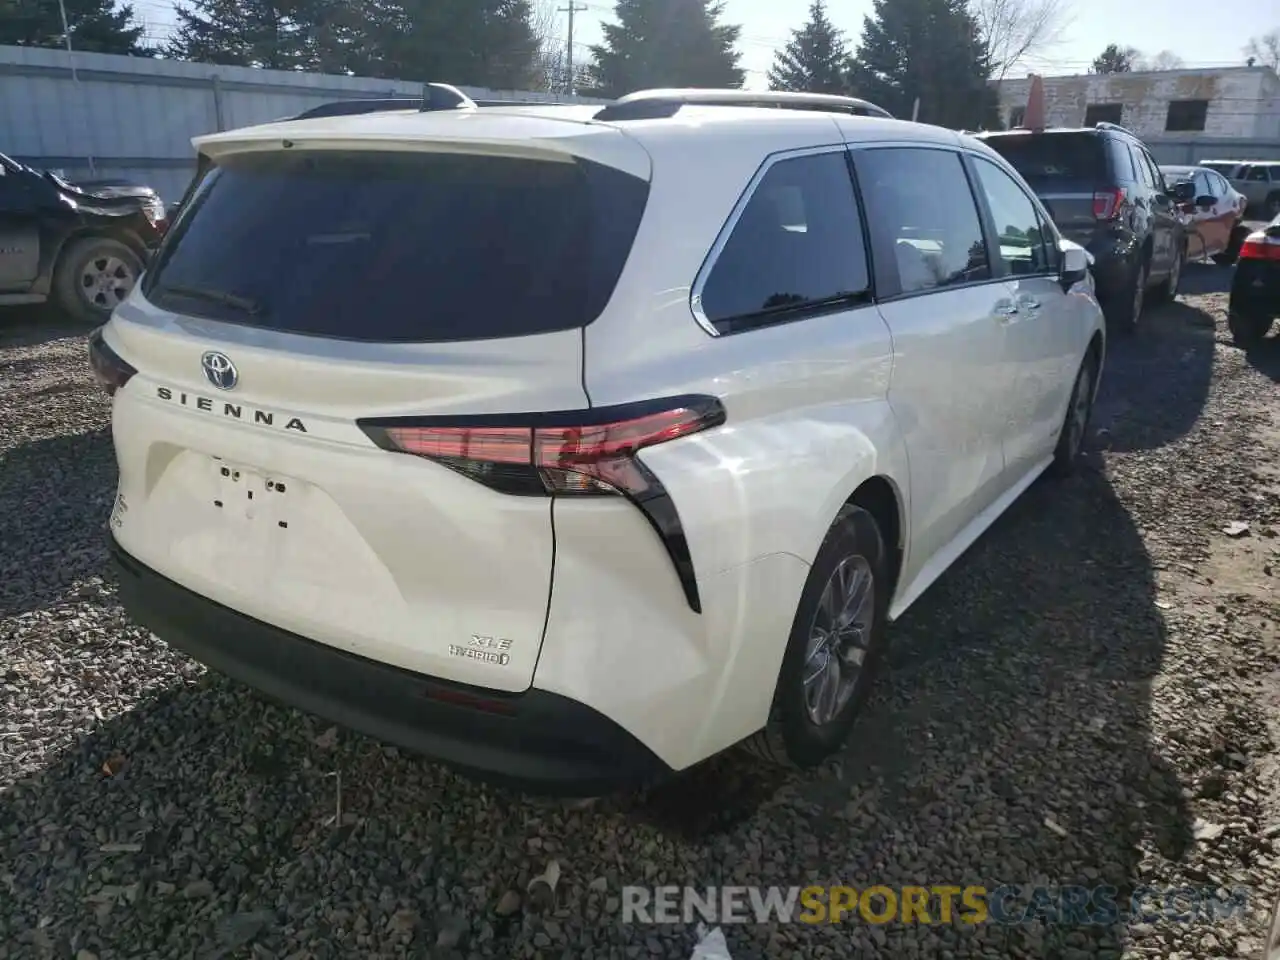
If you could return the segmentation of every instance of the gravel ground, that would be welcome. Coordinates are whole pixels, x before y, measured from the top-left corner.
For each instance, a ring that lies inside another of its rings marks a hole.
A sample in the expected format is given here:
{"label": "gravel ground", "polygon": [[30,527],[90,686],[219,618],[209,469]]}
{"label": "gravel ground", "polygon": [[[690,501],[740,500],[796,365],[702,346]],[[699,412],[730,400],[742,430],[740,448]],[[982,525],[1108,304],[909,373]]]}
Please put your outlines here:
{"label": "gravel ground", "polygon": [[[1246,922],[1000,927],[739,925],[725,929],[734,960],[851,956],[920,957],[1253,957],[1264,912],[1280,893],[1280,630],[1274,569],[1280,562],[1280,340],[1248,356],[1230,346],[1223,324],[1222,270],[1197,266],[1185,282],[1199,292],[1153,312],[1138,338],[1112,346],[1087,469],[1071,481],[1038,483],[896,627],[889,667],[849,750],[820,771],[792,777],[732,754],[659,789],[582,806],[536,801],[472,784],[433,765],[271,704],[197,666],[128,622],[115,601],[101,539],[115,480],[105,404],[86,374],[83,336],[23,323],[0,332],[0,904],[0,957],[255,957],[687,957],[697,934],[685,928],[621,925],[617,906],[622,884],[1114,884],[1123,896],[1140,885],[1255,888]],[[522,903],[518,892],[553,859],[562,870],[554,906]]]}

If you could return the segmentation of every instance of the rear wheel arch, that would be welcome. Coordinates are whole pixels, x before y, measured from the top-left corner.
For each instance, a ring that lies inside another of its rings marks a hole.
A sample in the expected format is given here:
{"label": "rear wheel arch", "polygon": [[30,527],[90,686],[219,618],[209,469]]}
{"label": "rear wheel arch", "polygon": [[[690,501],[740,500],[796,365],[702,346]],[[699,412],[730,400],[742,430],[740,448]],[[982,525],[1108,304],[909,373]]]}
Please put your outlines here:
{"label": "rear wheel arch", "polygon": [[887,561],[890,578],[890,597],[896,592],[905,555],[905,536],[907,525],[904,506],[905,502],[896,484],[889,478],[883,475],[876,475],[862,482],[846,500],[844,506],[857,506],[867,511],[875,521],[889,555]]}
{"label": "rear wheel arch", "polygon": [[1100,367],[1105,355],[1105,344],[1103,334],[1101,330],[1095,330],[1086,349],[1086,357],[1091,357]]}
{"label": "rear wheel arch", "polygon": [[84,239],[99,238],[111,239],[125,244],[145,263],[147,256],[147,248],[141,237],[127,227],[92,224],[70,230],[60,236],[56,246],[49,254],[48,271],[52,273],[68,250]]}

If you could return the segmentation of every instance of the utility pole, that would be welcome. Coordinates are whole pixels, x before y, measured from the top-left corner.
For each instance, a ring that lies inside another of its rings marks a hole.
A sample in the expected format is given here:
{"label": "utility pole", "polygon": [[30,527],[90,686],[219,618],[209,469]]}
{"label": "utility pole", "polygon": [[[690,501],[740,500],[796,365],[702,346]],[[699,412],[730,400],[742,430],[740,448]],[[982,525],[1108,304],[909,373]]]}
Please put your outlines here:
{"label": "utility pole", "polygon": [[[65,0],[59,0],[59,8],[64,34],[65,44],[68,54],[71,76],[74,87],[79,97],[83,98],[83,91],[80,86],[65,3]],[[90,153],[87,158],[91,178],[96,176],[96,169],[93,157]]]}
{"label": "utility pole", "polygon": [[574,68],[574,24],[576,12],[585,12],[588,7],[584,4],[580,5],[574,0],[569,0],[568,6],[564,8],[557,8],[557,12],[567,13],[568,19],[568,30],[566,54],[566,70],[567,74],[566,89],[568,94],[573,96],[575,83]]}

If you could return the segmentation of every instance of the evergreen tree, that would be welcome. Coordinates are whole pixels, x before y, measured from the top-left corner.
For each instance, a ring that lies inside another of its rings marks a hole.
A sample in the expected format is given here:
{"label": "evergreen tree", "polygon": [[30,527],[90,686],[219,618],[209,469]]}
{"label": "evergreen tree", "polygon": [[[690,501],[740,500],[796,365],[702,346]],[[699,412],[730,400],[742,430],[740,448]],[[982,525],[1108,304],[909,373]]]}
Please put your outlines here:
{"label": "evergreen tree", "polygon": [[989,81],[992,71],[987,46],[965,0],[873,0],[873,15],[865,18],[862,37],[849,75],[852,93],[880,105],[898,117],[910,119],[916,99],[919,103],[919,121],[958,129],[990,129],[998,124],[998,96]]}
{"label": "evergreen tree", "polygon": [[[116,7],[115,0],[64,0],[73,49],[89,52],[151,56],[153,52],[143,42],[144,27],[136,21],[133,6],[126,4]],[[64,48],[66,43],[60,9],[56,0],[0,0],[0,45]]]}
{"label": "evergreen tree", "polygon": [[369,31],[370,43],[369,57],[374,61],[377,75],[424,82],[439,82],[504,89],[525,88],[536,83],[539,66],[539,45],[532,21],[530,0],[387,0],[384,12],[374,19]]}
{"label": "evergreen tree", "polygon": [[739,55],[734,48],[741,27],[721,24],[723,5],[719,0],[617,0],[615,11],[616,23],[603,24],[604,42],[591,48],[593,57],[589,87],[581,92],[612,98],[645,88],[682,87],[739,88],[744,80],[744,72],[738,65]]}
{"label": "evergreen tree", "polygon": [[810,7],[809,20],[801,28],[793,31],[792,38],[784,49],[777,52],[768,74],[769,85],[772,90],[841,94],[847,91],[850,57],[844,38],[827,17],[824,0],[814,0]]}
{"label": "evergreen tree", "polygon": [[1138,51],[1131,47],[1122,48],[1115,44],[1109,44],[1097,58],[1092,63],[1092,72],[1096,74],[1121,73],[1131,72],[1138,56]]}
{"label": "evergreen tree", "polygon": [[277,69],[300,69],[311,66],[306,55],[308,10],[303,9],[307,0],[192,0],[191,5],[177,7],[178,25],[164,53],[171,58],[198,62]]}

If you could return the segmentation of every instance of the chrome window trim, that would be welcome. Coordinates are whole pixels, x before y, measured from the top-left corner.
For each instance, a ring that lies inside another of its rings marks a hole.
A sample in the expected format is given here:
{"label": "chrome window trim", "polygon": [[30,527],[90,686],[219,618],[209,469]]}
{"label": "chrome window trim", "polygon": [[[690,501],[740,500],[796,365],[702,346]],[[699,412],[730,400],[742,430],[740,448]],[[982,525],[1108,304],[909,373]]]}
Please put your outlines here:
{"label": "chrome window trim", "polygon": [[[737,225],[747,205],[754,196],[762,180],[777,163],[788,160],[834,153],[847,154],[850,145],[842,140],[837,143],[778,151],[766,156],[739,198],[698,271],[690,290],[689,304],[692,315],[700,328],[709,336],[718,338],[724,335],[706,315],[702,308],[702,292],[706,282],[719,259],[727,242]],[[872,282],[869,251],[865,251],[868,255],[868,287]],[[854,185],[850,178],[850,192],[854,193]],[[864,214],[859,206],[859,217]]]}

